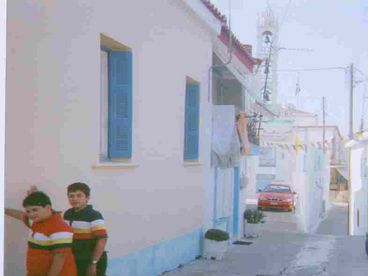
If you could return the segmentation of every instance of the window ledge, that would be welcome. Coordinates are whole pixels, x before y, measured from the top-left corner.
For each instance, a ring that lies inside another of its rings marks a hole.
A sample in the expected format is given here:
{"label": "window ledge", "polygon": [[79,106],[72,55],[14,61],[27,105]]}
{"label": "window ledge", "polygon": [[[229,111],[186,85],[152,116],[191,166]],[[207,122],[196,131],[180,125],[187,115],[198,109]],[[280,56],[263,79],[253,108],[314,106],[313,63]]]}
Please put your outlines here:
{"label": "window ledge", "polygon": [[97,163],[92,165],[92,168],[95,169],[126,169],[135,168],[139,166],[137,163],[123,162],[99,162]]}
{"label": "window ledge", "polygon": [[183,166],[187,167],[196,166],[202,166],[203,164],[202,162],[196,161],[184,161],[183,164]]}

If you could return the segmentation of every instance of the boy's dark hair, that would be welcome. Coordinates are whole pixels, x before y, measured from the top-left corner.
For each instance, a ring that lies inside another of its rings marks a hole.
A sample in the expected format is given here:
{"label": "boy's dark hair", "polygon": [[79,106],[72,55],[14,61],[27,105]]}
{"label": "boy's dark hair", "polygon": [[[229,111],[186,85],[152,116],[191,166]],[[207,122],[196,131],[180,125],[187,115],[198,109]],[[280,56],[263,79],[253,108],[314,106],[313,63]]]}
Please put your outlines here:
{"label": "boy's dark hair", "polygon": [[80,182],[75,182],[77,183],[70,184],[67,188],[67,193],[79,191],[83,192],[88,198],[90,195],[90,189],[88,185],[84,183]]}
{"label": "boy's dark hair", "polygon": [[23,207],[32,206],[40,206],[44,207],[47,205],[52,205],[49,196],[44,193],[44,192],[39,191],[29,194],[23,201]]}

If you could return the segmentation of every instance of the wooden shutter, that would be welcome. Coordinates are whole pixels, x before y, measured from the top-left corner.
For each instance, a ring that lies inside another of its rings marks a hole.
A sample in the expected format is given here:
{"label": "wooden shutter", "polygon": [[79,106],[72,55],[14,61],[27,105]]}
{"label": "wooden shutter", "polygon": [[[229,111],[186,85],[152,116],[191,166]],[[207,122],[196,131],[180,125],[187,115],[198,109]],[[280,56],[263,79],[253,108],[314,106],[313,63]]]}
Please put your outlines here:
{"label": "wooden shutter", "polygon": [[132,52],[117,52],[111,51],[109,55],[109,109],[108,154],[110,159],[115,158],[131,158],[132,152]]}
{"label": "wooden shutter", "polygon": [[199,153],[199,106],[200,102],[199,91],[199,86],[195,84],[191,84],[186,86],[185,109],[185,127],[184,150],[184,160],[194,160],[198,159]]}

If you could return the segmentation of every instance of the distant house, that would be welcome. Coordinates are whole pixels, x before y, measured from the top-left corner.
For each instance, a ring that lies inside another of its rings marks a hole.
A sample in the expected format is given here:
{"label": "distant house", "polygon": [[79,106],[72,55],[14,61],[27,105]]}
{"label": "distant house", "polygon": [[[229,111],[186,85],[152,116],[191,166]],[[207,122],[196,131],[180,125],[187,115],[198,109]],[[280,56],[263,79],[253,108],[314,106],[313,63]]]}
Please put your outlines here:
{"label": "distant house", "polygon": [[264,123],[260,136],[261,144],[260,152],[256,169],[256,184],[248,186],[247,197],[250,202],[256,200],[258,191],[263,189],[269,184],[275,181],[284,182],[291,185],[298,194],[299,198],[297,208],[301,222],[302,229],[307,232],[313,232],[316,228],[321,220],[326,214],[329,207],[330,195],[330,189],[331,167],[342,169],[345,165],[344,160],[345,157],[342,145],[342,138],[337,127],[333,126],[329,126],[325,127],[325,144],[326,154],[323,150],[322,142],[323,138],[323,127],[318,125],[318,117],[314,114],[296,109],[292,106],[283,106],[279,105],[274,107],[277,117]]}

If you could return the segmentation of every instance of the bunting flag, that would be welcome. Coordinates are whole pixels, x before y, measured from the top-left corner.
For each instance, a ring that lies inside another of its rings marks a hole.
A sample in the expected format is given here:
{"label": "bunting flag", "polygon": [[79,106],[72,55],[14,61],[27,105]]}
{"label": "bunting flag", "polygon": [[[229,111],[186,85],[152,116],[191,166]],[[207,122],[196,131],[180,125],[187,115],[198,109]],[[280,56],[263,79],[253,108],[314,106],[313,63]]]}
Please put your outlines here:
{"label": "bunting flag", "polygon": [[322,143],[321,142],[317,142],[317,147],[318,149],[322,149]]}
{"label": "bunting flag", "polygon": [[[288,150],[286,151],[294,150],[297,155],[300,151],[308,152],[307,151],[312,148],[321,150],[323,147],[323,143],[321,142],[316,142],[300,143],[298,136],[294,136],[294,143],[271,142],[267,141],[261,141],[260,144],[261,147],[272,148],[278,148],[282,150]],[[331,144],[329,141],[325,141],[325,146],[328,148]]]}
{"label": "bunting flag", "polygon": [[295,134],[294,139],[294,149],[296,152],[296,154],[298,154],[300,149],[301,149],[302,144],[300,142],[299,138],[297,134]]}
{"label": "bunting flag", "polygon": [[325,140],[325,144],[324,142],[326,148],[329,148],[331,144],[330,143],[329,141]]}
{"label": "bunting flag", "polygon": [[307,145],[306,144],[302,144],[301,146],[303,151],[307,152]]}

